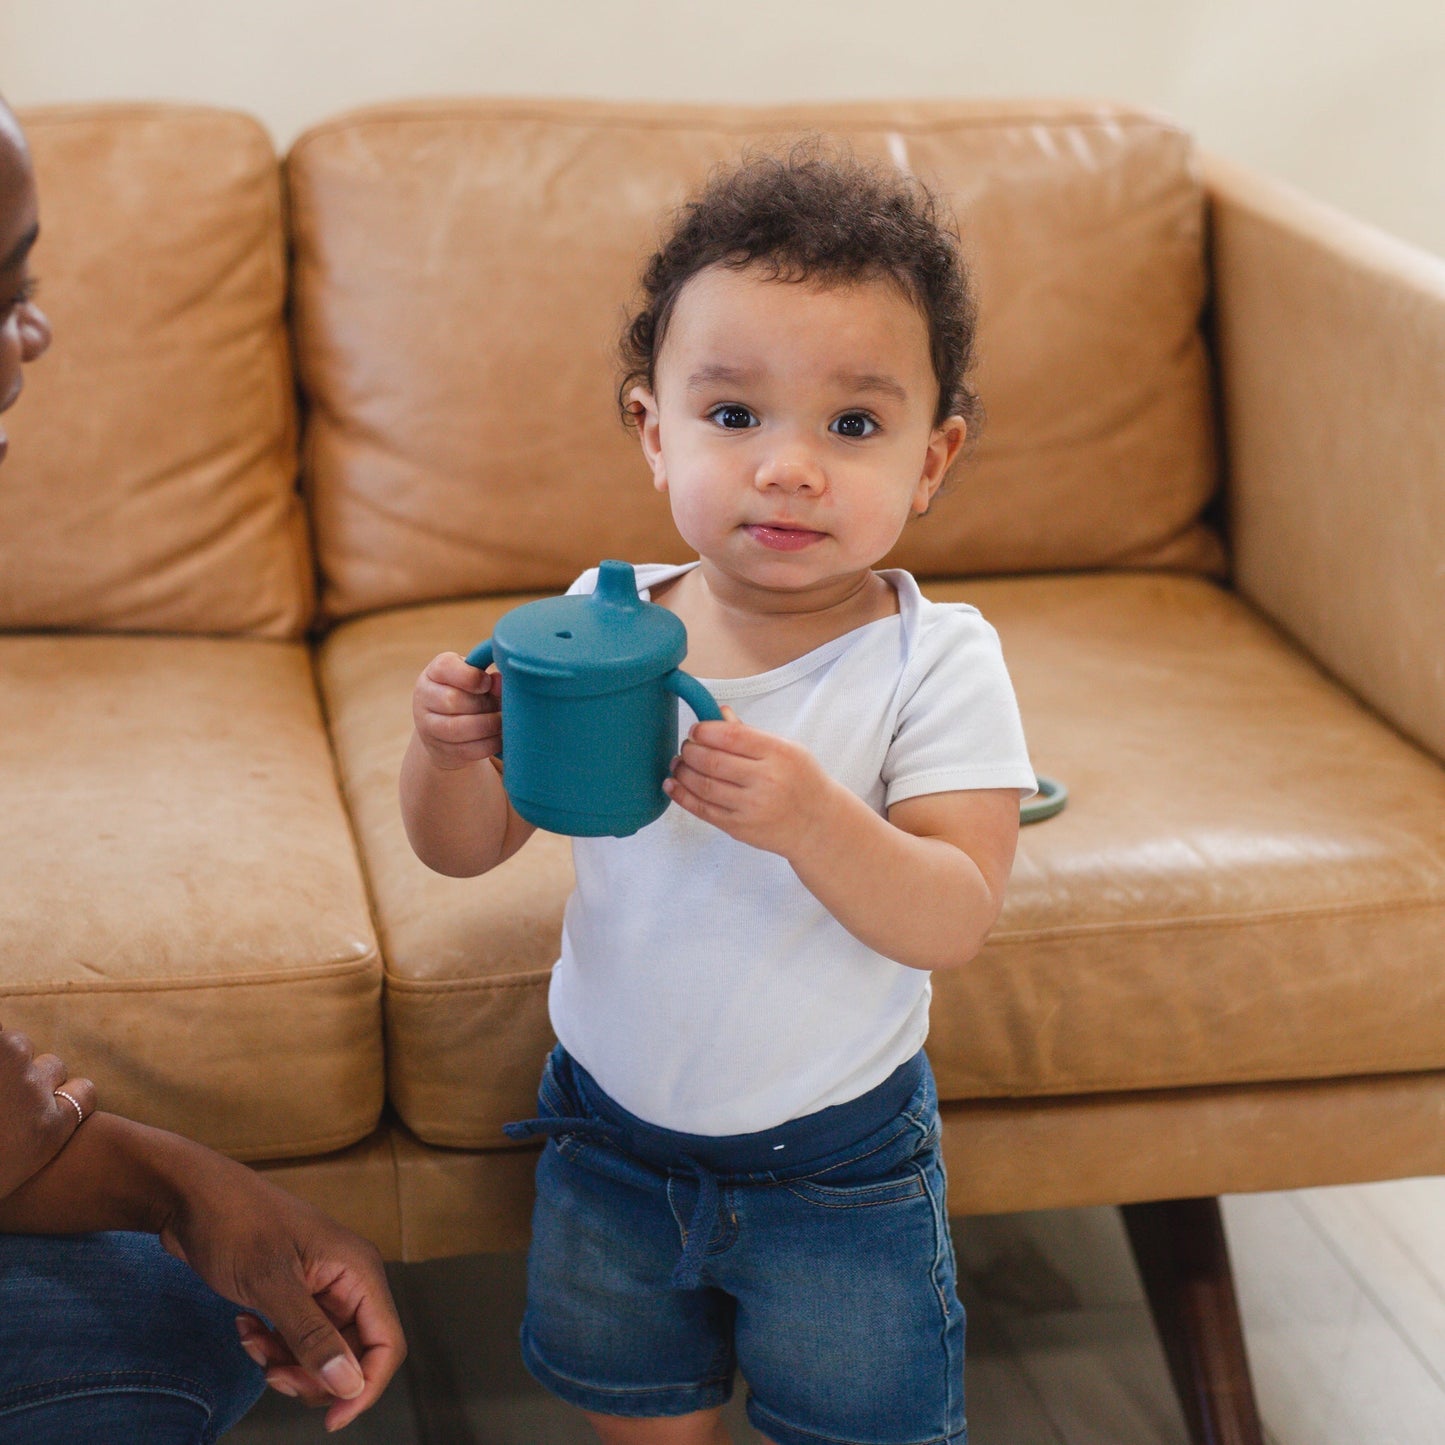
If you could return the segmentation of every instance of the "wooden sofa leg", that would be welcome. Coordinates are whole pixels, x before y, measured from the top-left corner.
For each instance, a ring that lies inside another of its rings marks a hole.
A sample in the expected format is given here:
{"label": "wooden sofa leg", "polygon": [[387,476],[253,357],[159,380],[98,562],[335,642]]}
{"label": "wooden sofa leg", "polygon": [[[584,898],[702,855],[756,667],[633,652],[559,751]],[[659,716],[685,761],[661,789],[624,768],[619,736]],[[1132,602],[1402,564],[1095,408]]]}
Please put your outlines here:
{"label": "wooden sofa leg", "polygon": [[1251,1381],[1218,1198],[1206,1197],[1120,1206],[1124,1223],[1194,1445],[1263,1445],[1264,1438]]}

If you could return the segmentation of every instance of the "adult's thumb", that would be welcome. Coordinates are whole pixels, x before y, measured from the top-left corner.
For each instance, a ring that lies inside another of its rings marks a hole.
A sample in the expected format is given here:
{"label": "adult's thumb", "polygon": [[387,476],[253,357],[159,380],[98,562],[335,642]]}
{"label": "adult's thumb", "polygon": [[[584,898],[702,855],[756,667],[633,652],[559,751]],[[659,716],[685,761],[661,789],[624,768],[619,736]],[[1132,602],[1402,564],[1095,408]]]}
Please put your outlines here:
{"label": "adult's thumb", "polygon": [[366,1388],[362,1371],[342,1337],[311,1298],[305,1295],[289,1309],[271,1313],[275,1327],[285,1340],[299,1364],[331,1394],[339,1399],[353,1399]]}

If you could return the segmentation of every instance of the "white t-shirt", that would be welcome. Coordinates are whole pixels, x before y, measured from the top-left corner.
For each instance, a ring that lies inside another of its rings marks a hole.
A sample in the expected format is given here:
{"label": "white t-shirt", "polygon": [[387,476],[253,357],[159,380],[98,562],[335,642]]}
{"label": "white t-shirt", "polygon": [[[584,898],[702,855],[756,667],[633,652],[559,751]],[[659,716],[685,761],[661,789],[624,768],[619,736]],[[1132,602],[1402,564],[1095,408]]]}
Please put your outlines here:
{"label": "white t-shirt", "polygon": [[[874,1087],[922,1046],[927,1032],[931,975],[876,953],[845,930],[802,884],[784,858],[739,842],[675,805],[631,837],[573,839],[577,886],[566,907],[561,953],[550,982],[550,1016],[560,1042],[622,1107],[654,1125],[703,1136],[754,1132],[856,1097]],[[751,677],[701,681],[745,723],[806,745],[827,773],[885,815],[889,806],[915,796],[953,790],[1015,788],[1025,797],[1036,791],[1015,698],[994,630],[971,605],[931,603],[906,571],[882,571],[899,595],[899,614],[866,624],[779,668]],[[637,567],[640,592],[677,576],[693,565]],[[593,591],[595,568],[572,585],[573,594]],[[680,703],[683,735],[695,717]]]}

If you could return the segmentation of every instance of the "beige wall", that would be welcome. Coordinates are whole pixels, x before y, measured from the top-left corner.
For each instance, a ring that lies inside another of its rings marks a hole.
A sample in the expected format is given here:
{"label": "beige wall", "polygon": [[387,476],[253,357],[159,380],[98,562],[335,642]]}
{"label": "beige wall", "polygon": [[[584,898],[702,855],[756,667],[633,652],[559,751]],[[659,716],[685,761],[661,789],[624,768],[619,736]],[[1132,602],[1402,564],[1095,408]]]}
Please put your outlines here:
{"label": "beige wall", "polygon": [[16,103],[109,97],[198,99],[237,106],[262,116],[282,146],[313,120],[363,102],[422,94],[499,93],[741,101],[902,95],[1059,94],[1116,98],[1157,107],[1179,118],[1213,148],[1271,172],[1445,255],[1445,4],[1440,0],[995,0],[491,0],[0,0],[0,88]]}

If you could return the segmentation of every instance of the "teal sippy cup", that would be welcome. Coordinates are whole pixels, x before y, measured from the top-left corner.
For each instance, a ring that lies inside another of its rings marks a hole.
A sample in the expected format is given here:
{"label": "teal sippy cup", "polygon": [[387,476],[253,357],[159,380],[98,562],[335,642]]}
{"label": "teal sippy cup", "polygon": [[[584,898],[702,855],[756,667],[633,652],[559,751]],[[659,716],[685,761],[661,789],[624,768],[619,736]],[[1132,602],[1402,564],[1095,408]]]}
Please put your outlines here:
{"label": "teal sippy cup", "polygon": [[603,561],[593,594],[551,598],[519,606],[499,619],[492,637],[472,650],[465,660],[480,669],[495,663],[503,679],[505,789],[517,813],[540,828],[572,836],[628,836],[660,816],[670,802],[662,789],[679,742],[677,699],[685,701],[700,720],[720,720],[721,711],[706,687],[677,667],[687,653],[686,628],[674,614],[639,597],[634,569],[628,562]]}

